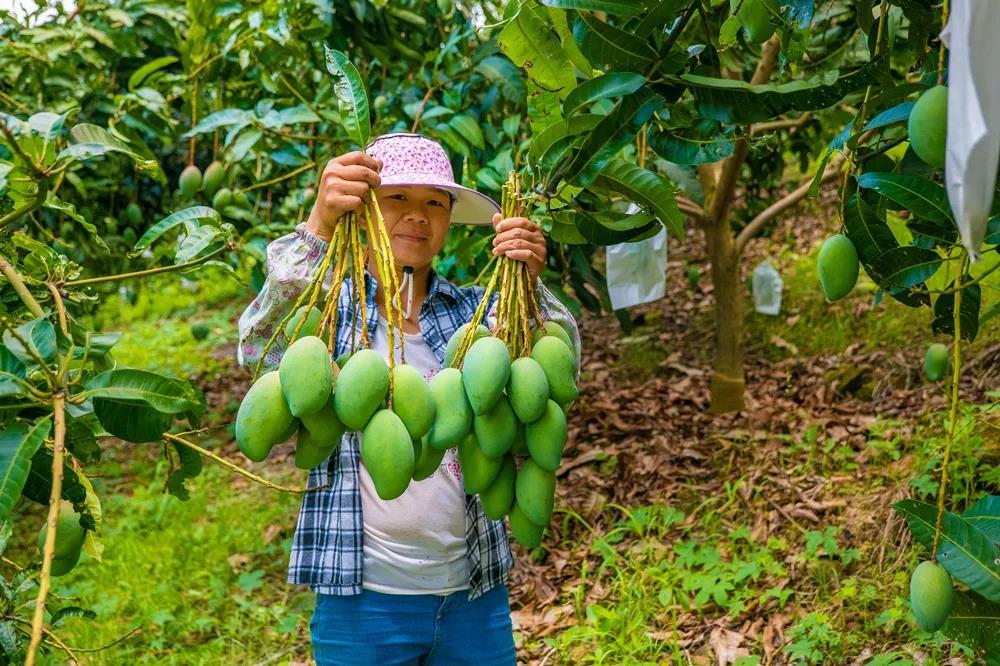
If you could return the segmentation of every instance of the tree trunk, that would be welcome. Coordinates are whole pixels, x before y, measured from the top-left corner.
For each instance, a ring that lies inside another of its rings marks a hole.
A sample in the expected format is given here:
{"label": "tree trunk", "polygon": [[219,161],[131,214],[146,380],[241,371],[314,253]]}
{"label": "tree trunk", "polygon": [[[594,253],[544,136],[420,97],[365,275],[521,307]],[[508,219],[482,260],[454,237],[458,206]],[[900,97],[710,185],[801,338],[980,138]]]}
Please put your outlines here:
{"label": "tree trunk", "polygon": [[739,257],[727,218],[719,222],[715,221],[704,226],[715,299],[715,327],[716,331],[714,364],[710,387],[711,412],[716,414],[743,410],[745,383],[744,376],[742,342],[743,295],[740,290]]}

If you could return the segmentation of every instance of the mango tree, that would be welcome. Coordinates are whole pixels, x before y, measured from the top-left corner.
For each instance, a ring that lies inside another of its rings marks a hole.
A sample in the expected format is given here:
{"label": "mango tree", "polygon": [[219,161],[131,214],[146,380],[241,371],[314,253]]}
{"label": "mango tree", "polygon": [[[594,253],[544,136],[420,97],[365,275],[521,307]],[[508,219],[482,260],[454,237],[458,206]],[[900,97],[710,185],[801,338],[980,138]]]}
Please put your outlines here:
{"label": "mango tree", "polygon": [[[743,406],[744,382],[742,347],[743,294],[739,276],[741,254],[748,241],[777,215],[782,214],[841,171],[842,156],[823,159],[814,178],[806,172],[810,158],[820,158],[819,146],[835,135],[844,110],[874,113],[894,105],[909,89],[900,75],[922,53],[935,19],[921,4],[905,0],[882,3],[875,17],[871,3],[829,3],[820,10],[809,0],[781,4],[761,0],[640,2],[628,1],[531,0],[507,6],[506,23],[498,38],[504,53],[523,69],[527,80],[529,117],[533,138],[528,154],[538,194],[547,200],[554,238],[566,244],[607,244],[643,238],[662,224],[682,239],[685,214],[706,237],[714,288],[716,344],[711,394],[713,412],[738,410]],[[781,197],[786,155],[798,152],[801,164],[788,175],[802,180]],[[631,215],[622,210],[624,201],[637,203],[643,211]]]}

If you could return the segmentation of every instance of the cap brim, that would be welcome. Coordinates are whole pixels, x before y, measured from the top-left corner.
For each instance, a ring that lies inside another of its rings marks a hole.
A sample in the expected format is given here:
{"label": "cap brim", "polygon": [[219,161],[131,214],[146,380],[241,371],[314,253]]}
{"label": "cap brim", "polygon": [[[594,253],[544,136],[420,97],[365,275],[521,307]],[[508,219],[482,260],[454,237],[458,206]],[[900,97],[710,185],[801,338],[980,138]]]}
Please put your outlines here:
{"label": "cap brim", "polygon": [[451,212],[451,223],[479,226],[492,226],[492,216],[501,211],[500,205],[491,198],[475,190],[459,185],[435,183],[424,182],[391,182],[392,186],[427,186],[439,188],[451,191],[457,196]]}

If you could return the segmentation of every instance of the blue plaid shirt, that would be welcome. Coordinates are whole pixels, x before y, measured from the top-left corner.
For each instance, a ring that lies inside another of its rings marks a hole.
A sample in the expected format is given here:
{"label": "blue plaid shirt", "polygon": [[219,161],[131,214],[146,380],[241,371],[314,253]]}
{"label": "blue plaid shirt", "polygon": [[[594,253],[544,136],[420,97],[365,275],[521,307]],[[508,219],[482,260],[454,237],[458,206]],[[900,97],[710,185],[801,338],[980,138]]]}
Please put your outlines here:
{"label": "blue plaid shirt", "polygon": [[[292,545],[287,581],[294,584],[308,584],[313,592],[340,595],[357,594],[362,591],[363,519],[359,480],[360,440],[358,433],[347,433],[332,456],[309,472],[307,487],[330,485],[324,490],[304,494]],[[329,244],[299,225],[295,231],[272,242],[267,248],[268,276],[259,294],[240,317],[238,359],[241,366],[253,368],[267,340],[309,282],[321,262]],[[478,495],[466,494],[466,539],[471,601],[506,580],[511,564],[511,553],[503,519],[497,522],[485,515]],[[419,322],[422,335],[442,365],[446,343],[459,326],[471,320],[485,290],[480,287],[458,288],[432,271],[428,295],[420,309]],[[351,301],[352,285],[348,278],[340,291],[335,348],[337,356],[350,349],[355,311]],[[573,315],[538,281],[538,295],[543,317],[560,323],[569,330],[579,358],[579,336]],[[379,314],[375,305],[376,279],[365,271],[368,339],[374,339]],[[285,348],[281,335],[266,357],[264,366],[276,368]],[[324,278],[324,294],[332,282],[332,270]],[[352,336],[360,345],[360,331],[355,328]],[[490,303],[490,316],[496,301],[495,294]]]}

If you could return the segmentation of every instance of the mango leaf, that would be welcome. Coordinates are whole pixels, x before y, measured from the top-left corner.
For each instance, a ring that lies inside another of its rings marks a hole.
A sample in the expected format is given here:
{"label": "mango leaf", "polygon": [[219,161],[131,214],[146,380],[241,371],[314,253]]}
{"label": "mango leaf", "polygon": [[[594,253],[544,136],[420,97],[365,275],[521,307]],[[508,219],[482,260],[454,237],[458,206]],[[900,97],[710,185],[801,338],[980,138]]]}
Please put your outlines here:
{"label": "mango leaf", "polygon": [[21,395],[24,391],[23,386],[14,378],[19,378],[23,379],[26,375],[26,369],[23,363],[5,345],[0,347],[0,397]]}
{"label": "mango leaf", "polygon": [[111,152],[117,152],[125,154],[135,159],[138,164],[146,161],[128,144],[114,136],[104,128],[96,125],[84,123],[74,126],[70,131],[71,145],[65,148],[57,155],[57,160],[67,157],[81,159],[94,156],[98,156]]}
{"label": "mango leaf", "polygon": [[128,80],[127,86],[129,90],[135,90],[149,75],[178,61],[178,58],[174,56],[163,56],[151,60],[135,70],[130,76]]}
{"label": "mango leaf", "polygon": [[629,16],[639,16],[645,9],[645,3],[638,0],[541,0],[544,5],[557,8],[596,11],[602,11],[612,15]]}
{"label": "mango leaf", "polygon": [[887,288],[895,288],[906,289],[916,286],[931,277],[938,269],[943,261],[937,252],[924,248],[912,246],[901,246],[886,251],[873,262],[873,266],[881,278],[879,284]]}
{"label": "mango leaf", "polygon": [[692,165],[714,163],[732,154],[733,146],[731,141],[719,132],[717,121],[708,120],[696,124],[682,135],[667,131],[657,132],[651,129],[649,133],[649,145],[655,153],[664,159],[675,164]]}
{"label": "mango leaf", "polygon": [[40,112],[32,115],[28,120],[28,124],[32,130],[44,139],[49,140],[58,135],[64,126],[67,114],[58,114],[50,112]]}
{"label": "mango leaf", "polygon": [[231,108],[217,111],[210,114],[197,123],[194,128],[183,134],[181,138],[189,138],[196,135],[212,132],[223,127],[234,127],[241,128],[252,123],[256,118],[256,114],[251,110]]}
{"label": "mango leaf", "polygon": [[134,405],[143,403],[164,414],[176,414],[197,408],[198,403],[195,391],[188,382],[133,368],[125,368],[106,371],[90,379],[87,383],[87,389],[82,395],[95,400],[95,407],[98,400]]}
{"label": "mango leaf", "polygon": [[650,10],[642,19],[633,32],[637,37],[644,38],[648,37],[655,32],[663,30],[663,26],[672,26],[683,10],[691,5],[691,0],[662,0],[654,5],[650,4]]}
{"label": "mango leaf", "polygon": [[[964,340],[972,341],[976,338],[979,328],[979,315],[981,304],[981,289],[979,284],[971,284],[963,289],[960,310],[961,336]],[[954,336],[954,308],[955,294],[949,293],[939,295],[934,305],[935,317],[931,324],[932,332]],[[954,289],[957,285],[953,282],[949,287]]]}
{"label": "mango leaf", "polygon": [[754,85],[740,81],[696,75],[685,75],[667,78],[689,88],[695,100],[695,108],[703,115],[725,123],[746,124],[772,119],[790,111],[819,110],[836,104],[847,95],[877,82],[877,63],[873,62],[856,71],[838,78],[838,72],[834,70],[814,78],[782,84],[770,84]]}
{"label": "mango leaf", "polygon": [[507,59],[499,55],[491,55],[478,62],[474,70],[485,78],[498,88],[503,97],[510,101],[519,102],[525,98],[526,88],[516,67]]}
{"label": "mango leaf", "polygon": [[[52,488],[52,478],[53,452],[44,446],[38,448],[31,461],[30,469],[22,491],[23,496],[33,501],[48,506]],[[74,468],[70,456],[63,456],[63,476],[61,498],[79,505],[86,500],[87,494],[85,486],[81,483],[80,476]]]}
{"label": "mango leaf", "polygon": [[656,110],[662,105],[662,99],[648,88],[640,90],[619,100],[613,109],[585,137],[578,148],[561,160],[546,177],[546,190],[553,193],[562,179],[583,186],[588,185],[609,160],[625,146],[630,143]]}
{"label": "mango leaf", "polygon": [[0,521],[7,521],[11,511],[21,494],[30,470],[32,458],[50,432],[52,425],[50,413],[35,421],[28,429],[14,423],[6,430],[0,432]]}
{"label": "mango leaf", "polygon": [[652,229],[660,227],[660,223],[653,215],[646,213],[639,213],[628,215],[615,219],[607,215],[592,214],[584,211],[576,210],[576,224],[582,236],[595,245],[610,245],[635,239]]}
{"label": "mango leaf", "polygon": [[646,81],[645,77],[631,72],[612,72],[607,74],[596,76],[581,83],[569,93],[563,103],[563,115],[567,118],[575,113],[580,108],[602,99],[614,98],[633,93],[639,89]]}
{"label": "mango leaf", "polygon": [[339,108],[345,129],[349,137],[363,149],[367,147],[371,132],[368,98],[364,84],[358,71],[345,54],[324,46],[327,71],[334,77],[334,90],[339,102]]}
{"label": "mango leaf", "polygon": [[569,24],[569,18],[573,13],[550,7],[545,7],[550,25],[556,34],[563,50],[571,64],[588,76],[594,71],[594,67],[583,54],[580,50]]}
{"label": "mango leaf", "polygon": [[986,245],[996,245],[1000,244],[1000,217],[994,217],[988,220],[983,243]]}
{"label": "mango leaf", "polygon": [[528,0],[521,5],[516,18],[506,24],[496,37],[501,50],[517,67],[524,69],[529,79],[544,90],[556,93],[561,99],[575,86],[576,78],[573,67],[557,35],[550,27],[548,11],[534,0]]}
{"label": "mango leaf", "polygon": [[874,190],[920,217],[931,221],[948,222],[953,220],[947,194],[944,188],[926,179],[916,176],[892,173],[869,172],[856,177],[857,182],[860,187]]}
{"label": "mango leaf", "polygon": [[981,498],[978,502],[963,513],[962,518],[985,534],[996,543],[1000,543],[1000,495],[989,495]]}
{"label": "mango leaf", "polygon": [[218,239],[223,236],[223,232],[217,227],[211,226],[202,226],[197,228],[185,235],[178,245],[175,255],[174,260],[176,264],[182,264],[192,260],[199,256],[214,243]]}
{"label": "mango leaf", "polygon": [[[990,540],[988,536],[954,513],[946,511],[943,516],[940,542],[937,557],[938,562],[954,577],[990,601],[1000,602],[1000,566],[997,562],[1000,557],[1000,546]],[[903,500],[893,504],[893,508],[904,516],[915,539],[928,548],[932,547],[938,509],[933,505],[913,500]]]}
{"label": "mango leaf", "polygon": [[616,70],[635,71],[646,71],[658,58],[656,51],[643,39],[621,29],[610,25],[587,13],[579,13],[576,18],[573,25],[574,36],[583,54],[597,68],[608,66]]}
{"label": "mango leaf", "polygon": [[[535,168],[542,161],[542,157],[555,142],[568,136],[574,136],[594,128],[604,117],[596,114],[582,114],[573,117],[568,120],[560,120],[547,127],[532,138],[527,157],[528,163]],[[550,167],[554,162],[550,162]]]}
{"label": "mango leaf", "polygon": [[221,224],[221,216],[215,209],[205,206],[193,206],[173,213],[155,224],[147,230],[137,242],[129,254],[134,257],[150,246],[157,240],[170,230],[182,224],[196,220],[206,219]]}
{"label": "mango leaf", "polygon": [[896,105],[879,113],[865,124],[864,131],[885,127],[900,122],[907,121],[916,101],[907,101]]}
{"label": "mango leaf", "polygon": [[67,414],[66,423],[66,447],[80,463],[87,464],[100,461],[101,451],[97,443],[94,431],[89,424],[93,422],[100,430],[100,425],[93,413],[80,417]]}
{"label": "mango leaf", "polygon": [[461,114],[453,117],[447,124],[457,132],[469,143],[481,150],[485,150],[485,140],[479,123],[471,116],[467,114]]}
{"label": "mango leaf", "polygon": [[642,168],[623,159],[613,157],[600,173],[594,183],[598,187],[623,195],[630,201],[637,204],[645,211],[655,215],[679,240],[684,238],[684,218],[677,206],[675,198],[675,189],[672,183],[660,174]]}
{"label": "mango leaf", "polygon": [[4,331],[2,338],[7,350],[11,353],[24,365],[30,367],[37,367],[38,363],[36,357],[41,358],[47,364],[53,362],[57,351],[56,333],[53,325],[43,316],[29,321],[15,328],[13,332],[9,330]]}
{"label": "mango leaf", "polygon": [[95,611],[73,606],[63,606],[53,613],[49,621],[52,627],[59,628],[67,618],[82,618],[90,620],[96,619],[97,615]]}
{"label": "mango leaf", "polygon": [[[899,246],[898,242],[887,224],[884,211],[877,211],[860,196],[858,192],[853,192],[845,204],[844,221],[847,235],[854,245],[861,261],[866,267],[874,269],[876,260],[884,253]],[[867,271],[875,279],[871,269]]]}
{"label": "mango leaf", "polygon": [[965,591],[956,591],[954,603],[946,623],[940,630],[943,635],[973,649],[997,656],[1000,651],[1000,605],[987,600],[976,594]]}
{"label": "mango leaf", "polygon": [[815,11],[814,0],[784,0],[781,4],[785,6],[785,19],[794,26],[797,30],[805,30],[810,25]]}

